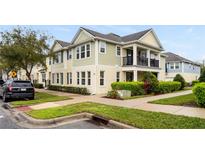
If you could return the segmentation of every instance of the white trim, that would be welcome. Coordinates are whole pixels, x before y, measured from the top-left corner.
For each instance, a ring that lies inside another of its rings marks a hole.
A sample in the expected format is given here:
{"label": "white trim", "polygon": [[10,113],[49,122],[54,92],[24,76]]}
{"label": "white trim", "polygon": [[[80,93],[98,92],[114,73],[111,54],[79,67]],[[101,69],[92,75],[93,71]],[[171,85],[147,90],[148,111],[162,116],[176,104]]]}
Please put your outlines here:
{"label": "white trim", "polygon": [[[99,49],[98,50],[100,54],[106,54],[107,52],[107,43],[104,41],[99,41]],[[101,52],[101,44],[104,43],[105,45],[105,52],[103,52],[105,53]]]}

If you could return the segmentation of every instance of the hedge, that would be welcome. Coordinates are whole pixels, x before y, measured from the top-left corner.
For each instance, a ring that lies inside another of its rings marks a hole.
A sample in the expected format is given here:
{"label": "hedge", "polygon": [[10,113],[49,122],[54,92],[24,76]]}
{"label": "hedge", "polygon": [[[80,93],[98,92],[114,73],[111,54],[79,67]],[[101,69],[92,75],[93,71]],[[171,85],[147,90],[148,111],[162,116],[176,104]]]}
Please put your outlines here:
{"label": "hedge", "polygon": [[34,83],[34,87],[37,88],[41,89],[44,88],[43,84],[38,83]]}
{"label": "hedge", "polygon": [[162,94],[169,93],[180,90],[181,86],[181,83],[176,81],[161,81],[160,83],[159,81],[158,87],[157,85],[155,93]]}
{"label": "hedge", "polygon": [[199,106],[205,107],[205,83],[198,83],[200,84],[196,84],[193,89],[193,92],[196,97],[197,103]]}
{"label": "hedge", "polygon": [[87,88],[82,87],[78,87],[64,86],[50,85],[48,87],[49,90],[59,91],[73,93],[85,95],[89,95],[90,94]]}
{"label": "hedge", "polygon": [[199,83],[200,83],[199,80],[195,80],[193,81],[192,82],[192,86],[194,86]]}
{"label": "hedge", "polygon": [[144,87],[144,83],[142,82],[115,82],[111,84],[112,89],[115,90],[129,90],[131,91],[131,95],[134,96],[145,94]]}

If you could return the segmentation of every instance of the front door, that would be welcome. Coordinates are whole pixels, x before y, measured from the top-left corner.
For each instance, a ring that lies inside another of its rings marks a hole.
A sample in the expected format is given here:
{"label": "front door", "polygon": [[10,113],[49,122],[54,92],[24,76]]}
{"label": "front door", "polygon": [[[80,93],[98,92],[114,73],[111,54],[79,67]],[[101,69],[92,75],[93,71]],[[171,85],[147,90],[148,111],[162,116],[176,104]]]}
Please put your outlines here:
{"label": "front door", "polygon": [[126,72],[126,81],[129,82],[133,81],[133,72]]}

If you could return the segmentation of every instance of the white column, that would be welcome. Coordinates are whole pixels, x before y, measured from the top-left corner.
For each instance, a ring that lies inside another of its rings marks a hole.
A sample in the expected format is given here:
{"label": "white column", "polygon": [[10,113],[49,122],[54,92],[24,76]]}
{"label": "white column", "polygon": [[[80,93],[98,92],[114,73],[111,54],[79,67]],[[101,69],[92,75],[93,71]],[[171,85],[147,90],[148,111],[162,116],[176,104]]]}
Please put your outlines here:
{"label": "white column", "polygon": [[148,67],[150,67],[150,57],[151,59],[150,55],[150,51],[151,50],[147,49],[147,53],[148,63]]}
{"label": "white column", "polygon": [[97,39],[95,42],[95,58],[94,56],[95,60],[95,70],[94,68],[95,72],[92,72],[91,76],[91,80],[94,80],[92,81],[93,85],[93,93],[91,94],[96,94],[97,92],[98,80],[97,82],[98,78],[98,62],[99,48],[99,42]]}
{"label": "white column", "polygon": [[134,72],[133,75],[134,75],[133,80],[135,81],[139,80],[137,78],[137,70],[132,71]]}
{"label": "white column", "polygon": [[183,73],[184,71],[184,63],[182,62],[180,67],[181,67]]}
{"label": "white column", "polygon": [[137,65],[137,45],[135,43],[133,46],[133,65]]}

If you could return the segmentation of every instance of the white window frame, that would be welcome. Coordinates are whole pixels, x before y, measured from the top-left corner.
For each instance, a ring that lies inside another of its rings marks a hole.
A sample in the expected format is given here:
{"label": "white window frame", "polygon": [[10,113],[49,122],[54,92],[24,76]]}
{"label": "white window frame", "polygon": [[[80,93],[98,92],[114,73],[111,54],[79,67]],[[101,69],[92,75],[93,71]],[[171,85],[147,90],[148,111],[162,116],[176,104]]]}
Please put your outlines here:
{"label": "white window frame", "polygon": [[60,84],[63,85],[64,83],[64,73],[60,73]]}
{"label": "white window frame", "polygon": [[[116,48],[116,56],[119,57],[121,56],[121,50],[122,50],[120,46],[117,45]],[[120,55],[118,55],[118,48],[120,48]]]}
{"label": "white window frame", "polygon": [[[100,79],[99,77],[100,81],[100,84],[98,85],[103,86],[105,86],[105,71],[101,70],[100,73]],[[101,72],[103,72],[103,78],[101,78]],[[101,80],[103,80],[103,85],[101,85]]]}
{"label": "white window frame", "polygon": [[[169,63],[169,68],[170,70],[174,70],[175,68],[175,64],[173,63]],[[173,65],[173,68],[170,67]]]}
{"label": "white window frame", "polygon": [[[120,82],[120,72],[119,72],[120,71],[116,72],[116,82]],[[119,77],[118,74],[118,72],[119,73]]]}
{"label": "white window frame", "polygon": [[[107,44],[105,41],[100,41],[99,44],[99,53],[104,54],[106,54],[107,50],[106,52]],[[101,47],[103,43],[105,45],[104,49],[105,47],[105,52],[101,52]]]}
{"label": "white window frame", "polygon": [[77,78],[76,83],[78,85],[80,85],[81,82],[80,77],[80,75],[81,77],[80,72],[76,72],[76,80]]}
{"label": "white window frame", "polygon": [[59,73],[56,73],[56,83],[59,84],[60,83],[59,80],[59,75],[60,77]]}
{"label": "white window frame", "polygon": [[[87,85],[90,86],[91,85],[91,71],[87,71]],[[90,75],[90,76],[88,75],[89,73]],[[89,83],[90,81],[90,85]]]}
{"label": "white window frame", "polygon": [[70,72],[70,81],[69,81],[71,85],[72,83],[72,72]]}
{"label": "white window frame", "polygon": [[[175,70],[179,70],[180,68],[180,62],[176,62],[175,64],[174,62],[174,68]],[[178,64],[178,68],[176,68],[176,64]]]}
{"label": "white window frame", "polygon": [[52,73],[52,84],[56,83],[55,82],[55,73]]}
{"label": "white window frame", "polygon": [[[86,58],[89,58],[90,58],[91,57],[91,43],[87,43],[86,45],[85,43],[85,47],[86,51],[85,49],[86,54],[85,52]],[[89,57],[87,55],[87,45],[89,45],[90,47],[90,51],[89,49],[90,55]]]}
{"label": "white window frame", "polygon": [[[79,46],[77,47],[76,48],[76,59],[79,60],[81,56],[80,53],[81,53],[80,50],[80,46]],[[78,54],[78,59],[77,57]]]}
{"label": "white window frame", "polygon": [[67,50],[67,60],[71,60],[72,58],[72,50],[68,49],[70,50]]}
{"label": "white window frame", "polygon": [[[84,44],[80,46],[80,59],[85,59],[86,57],[86,45]],[[82,55],[82,50],[81,50],[84,45],[84,58],[82,58],[81,53]]]}

